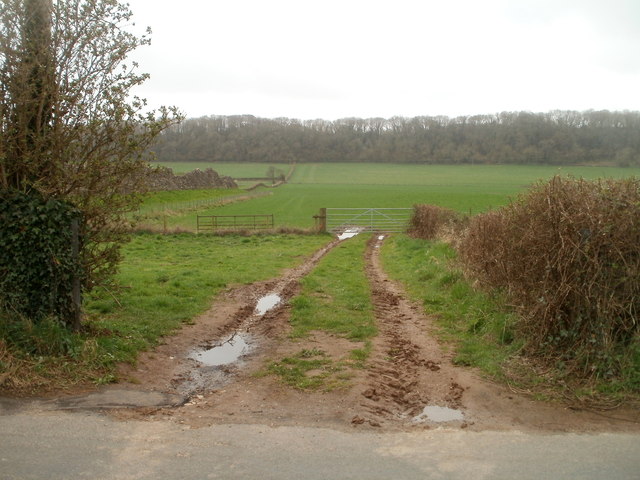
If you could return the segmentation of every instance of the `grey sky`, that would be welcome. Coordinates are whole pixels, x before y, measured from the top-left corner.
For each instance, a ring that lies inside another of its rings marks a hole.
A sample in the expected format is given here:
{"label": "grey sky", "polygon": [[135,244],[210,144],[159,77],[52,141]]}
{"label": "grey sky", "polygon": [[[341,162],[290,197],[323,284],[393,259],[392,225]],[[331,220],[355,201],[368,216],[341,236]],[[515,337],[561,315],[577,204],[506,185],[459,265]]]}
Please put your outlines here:
{"label": "grey sky", "polygon": [[640,0],[392,0],[388,1],[368,0],[129,0],[138,27],[152,26],[152,45],[135,52],[142,71],[150,73],[152,78],[136,93],[147,98],[152,106],[176,105],[190,117],[214,114],[235,114],[248,113],[263,117],[320,118],[444,115],[450,116],[524,110],[537,112],[558,109],[585,110],[589,109],[640,110]]}

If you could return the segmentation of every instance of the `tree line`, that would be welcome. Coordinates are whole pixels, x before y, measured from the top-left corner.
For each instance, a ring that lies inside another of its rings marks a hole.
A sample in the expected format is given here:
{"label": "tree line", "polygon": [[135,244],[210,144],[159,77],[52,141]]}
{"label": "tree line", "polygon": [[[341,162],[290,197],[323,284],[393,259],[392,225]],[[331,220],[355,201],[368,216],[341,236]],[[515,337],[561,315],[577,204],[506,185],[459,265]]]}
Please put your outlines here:
{"label": "tree line", "polygon": [[360,162],[476,164],[504,163],[515,164],[578,164],[601,163],[623,166],[640,166],[640,111],[552,111],[547,113],[513,112],[457,117],[433,116],[378,118],[345,118],[334,121],[320,120],[301,120],[286,118],[267,119],[248,115],[224,116],[215,115],[189,119],[162,132],[154,148],[158,161],[249,162]]}

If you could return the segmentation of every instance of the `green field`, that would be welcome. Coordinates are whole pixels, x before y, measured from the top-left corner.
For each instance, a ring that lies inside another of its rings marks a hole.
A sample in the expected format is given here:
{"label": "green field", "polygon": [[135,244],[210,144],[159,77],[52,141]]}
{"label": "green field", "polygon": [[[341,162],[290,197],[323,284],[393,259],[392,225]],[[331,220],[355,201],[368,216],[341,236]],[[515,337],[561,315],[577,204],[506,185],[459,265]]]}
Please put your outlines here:
{"label": "green field", "polygon": [[[640,176],[639,168],[484,165],[478,166],[381,164],[324,163],[298,165],[289,184],[273,189],[265,189],[267,196],[219,207],[203,206],[197,213],[203,215],[230,215],[273,214],[277,226],[308,228],[313,226],[313,216],[323,207],[401,208],[421,204],[435,204],[469,214],[479,213],[503,205],[534,182],[559,174],[587,178]],[[236,174],[242,168],[246,174],[261,174],[269,167],[265,164],[205,164],[219,167],[222,174]],[[196,211],[178,212],[167,219],[167,226],[194,230],[196,225]]]}
{"label": "green field", "polygon": [[306,228],[313,226],[313,217],[322,207],[390,208],[410,207],[418,203],[430,203],[440,205],[460,211],[476,213],[505,203],[509,195],[516,192],[509,189],[493,189],[445,186],[393,185],[370,185],[288,184],[273,190],[271,196],[216,208],[202,209],[201,215],[273,214],[276,225]]}
{"label": "green field", "polygon": [[640,176],[640,168],[585,167],[530,166],[508,165],[435,165],[356,163],[323,163],[321,164],[302,164],[297,166],[290,183],[317,184],[405,185],[436,186],[459,186],[503,189],[508,186],[511,190],[522,188],[541,178],[548,178],[556,174],[569,175],[591,179],[602,177],[624,177],[632,175]]}
{"label": "green field", "polygon": [[184,209],[215,202],[223,199],[223,198],[245,193],[244,191],[240,191],[229,189],[203,189],[199,190],[171,191],[163,191],[153,192],[145,195],[143,203],[137,211],[140,214],[161,210],[173,210]]}

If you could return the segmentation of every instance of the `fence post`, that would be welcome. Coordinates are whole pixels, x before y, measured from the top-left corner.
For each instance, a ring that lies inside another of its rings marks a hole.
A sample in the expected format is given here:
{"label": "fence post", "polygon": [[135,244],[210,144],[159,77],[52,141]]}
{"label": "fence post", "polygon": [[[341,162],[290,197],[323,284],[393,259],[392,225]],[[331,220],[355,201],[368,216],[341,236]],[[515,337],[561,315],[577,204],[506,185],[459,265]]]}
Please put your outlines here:
{"label": "fence post", "polygon": [[320,208],[319,213],[320,214],[313,216],[316,221],[316,229],[320,232],[326,232],[327,223],[326,222],[327,215],[326,213],[327,209],[325,208]]}

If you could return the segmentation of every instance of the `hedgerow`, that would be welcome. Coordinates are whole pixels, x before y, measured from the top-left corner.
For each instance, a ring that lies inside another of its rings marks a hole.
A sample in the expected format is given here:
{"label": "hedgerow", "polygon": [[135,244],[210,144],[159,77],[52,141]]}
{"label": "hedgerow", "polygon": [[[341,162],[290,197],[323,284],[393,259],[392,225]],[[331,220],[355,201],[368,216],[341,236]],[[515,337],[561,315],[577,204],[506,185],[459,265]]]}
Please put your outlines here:
{"label": "hedgerow", "polygon": [[504,290],[519,313],[518,332],[526,341],[525,353],[549,362],[563,370],[587,377],[607,378],[620,375],[640,352],[640,179],[586,181],[579,179],[556,177],[547,182],[540,182],[507,206],[472,219],[459,248],[460,258],[472,274],[481,279],[488,286]]}
{"label": "hedgerow", "polygon": [[463,220],[459,213],[453,210],[435,205],[427,204],[419,204],[413,206],[413,213],[409,223],[408,234],[416,238],[429,239],[435,239],[438,234],[446,227],[450,227],[454,228],[463,224]]}

